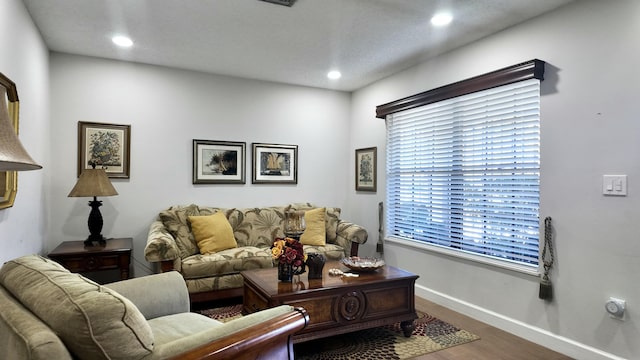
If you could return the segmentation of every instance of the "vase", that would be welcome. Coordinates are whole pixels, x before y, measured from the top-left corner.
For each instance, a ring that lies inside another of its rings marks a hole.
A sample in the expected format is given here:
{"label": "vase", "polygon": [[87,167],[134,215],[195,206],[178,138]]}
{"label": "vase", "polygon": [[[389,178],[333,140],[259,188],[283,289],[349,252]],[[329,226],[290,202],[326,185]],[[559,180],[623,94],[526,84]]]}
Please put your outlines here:
{"label": "vase", "polygon": [[301,266],[295,266],[290,264],[284,263],[278,263],[278,280],[285,282],[293,282],[293,275],[299,275],[305,272],[305,265],[303,262]]}
{"label": "vase", "polygon": [[288,282],[292,282],[293,276],[293,272],[292,265],[284,263],[278,263],[278,279],[279,281]]}
{"label": "vase", "polygon": [[306,264],[309,269],[308,278],[311,279],[321,279],[322,277],[323,268],[325,263],[325,257],[321,254],[313,253],[307,254],[307,259]]}
{"label": "vase", "polygon": [[286,236],[294,239],[299,240],[306,227],[305,222],[304,215],[304,211],[287,210],[285,214],[284,228],[284,232]]}

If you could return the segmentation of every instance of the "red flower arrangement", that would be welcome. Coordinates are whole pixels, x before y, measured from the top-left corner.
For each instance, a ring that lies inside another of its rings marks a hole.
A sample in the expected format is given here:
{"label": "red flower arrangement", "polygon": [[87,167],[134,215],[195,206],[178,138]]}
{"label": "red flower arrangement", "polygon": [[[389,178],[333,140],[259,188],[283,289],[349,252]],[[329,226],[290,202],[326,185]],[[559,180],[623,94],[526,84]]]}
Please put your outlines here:
{"label": "red flower arrangement", "polygon": [[272,258],[280,264],[288,264],[295,268],[302,268],[306,260],[306,254],[304,253],[303,246],[300,242],[292,238],[287,237],[283,238],[276,238],[271,248]]}

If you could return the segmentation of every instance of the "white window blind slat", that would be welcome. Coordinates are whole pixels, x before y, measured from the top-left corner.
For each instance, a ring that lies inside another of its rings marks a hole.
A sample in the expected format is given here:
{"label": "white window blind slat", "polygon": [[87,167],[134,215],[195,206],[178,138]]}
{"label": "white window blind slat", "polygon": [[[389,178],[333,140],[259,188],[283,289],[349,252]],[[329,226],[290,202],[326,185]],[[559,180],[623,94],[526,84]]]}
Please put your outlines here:
{"label": "white window blind slat", "polygon": [[538,267],[539,239],[539,183],[540,155],[539,113],[540,91],[539,80],[531,79],[470,94],[387,115],[387,236],[428,243],[437,246],[532,267]]}

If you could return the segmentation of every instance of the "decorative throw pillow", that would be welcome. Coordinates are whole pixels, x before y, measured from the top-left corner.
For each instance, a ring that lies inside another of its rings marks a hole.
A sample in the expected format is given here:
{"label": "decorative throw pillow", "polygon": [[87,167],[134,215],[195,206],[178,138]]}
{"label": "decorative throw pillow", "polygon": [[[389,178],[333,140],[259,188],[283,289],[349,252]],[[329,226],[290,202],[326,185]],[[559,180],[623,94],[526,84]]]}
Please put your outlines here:
{"label": "decorative throw pillow", "polygon": [[337,237],[337,226],[340,221],[341,208],[327,207],[326,210],[326,218],[325,216],[326,225],[327,241],[334,244]]}
{"label": "decorative throw pillow", "polygon": [[[335,243],[337,236],[337,226],[340,220],[341,209],[333,207],[326,207],[325,225],[326,229],[326,241],[330,243]],[[292,203],[285,208],[285,212],[289,210],[307,210],[314,209],[317,207],[311,203]]]}
{"label": "decorative throw pillow", "polygon": [[212,254],[220,251],[237,247],[237,243],[234,237],[233,230],[225,215],[221,211],[209,216],[189,216],[192,230],[201,254]]}
{"label": "decorative throw pillow", "polygon": [[307,210],[304,215],[306,228],[299,241],[304,245],[309,245],[322,246],[326,245],[326,233],[325,222],[326,208],[319,208],[311,210]]}
{"label": "decorative throw pillow", "polygon": [[162,222],[167,230],[174,237],[181,259],[198,253],[198,249],[197,244],[193,235],[189,228],[188,221],[188,216],[194,216],[201,215],[198,206],[194,204],[186,206],[173,206],[159,213],[159,218]]}

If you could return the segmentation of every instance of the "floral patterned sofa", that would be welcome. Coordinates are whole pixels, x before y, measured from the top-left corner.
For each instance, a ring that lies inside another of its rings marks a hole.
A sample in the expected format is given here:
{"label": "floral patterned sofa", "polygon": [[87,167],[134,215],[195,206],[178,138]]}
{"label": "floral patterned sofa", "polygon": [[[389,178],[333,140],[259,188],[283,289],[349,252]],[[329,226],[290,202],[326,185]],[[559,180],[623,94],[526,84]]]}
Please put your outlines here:
{"label": "floral patterned sofa", "polygon": [[[160,212],[158,218],[151,224],[145,249],[145,257],[147,261],[159,264],[159,270],[163,272],[174,270],[179,271],[184,277],[192,302],[197,302],[242,296],[243,279],[240,272],[244,270],[270,267],[274,266],[270,249],[275,238],[284,237],[285,214],[289,210],[316,210],[320,208],[308,203],[283,206],[239,209],[206,207],[193,204],[173,206]],[[321,253],[329,260],[337,260],[349,256],[357,256],[358,246],[367,242],[367,230],[360,226],[340,219],[340,208],[326,207],[324,220],[326,239],[323,244],[304,245],[305,253]],[[193,217],[213,215],[219,212],[225,215],[232,230],[236,246],[211,253],[202,254],[192,228]]]}

